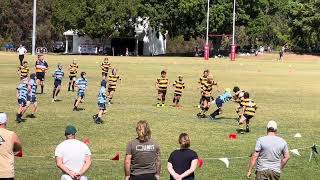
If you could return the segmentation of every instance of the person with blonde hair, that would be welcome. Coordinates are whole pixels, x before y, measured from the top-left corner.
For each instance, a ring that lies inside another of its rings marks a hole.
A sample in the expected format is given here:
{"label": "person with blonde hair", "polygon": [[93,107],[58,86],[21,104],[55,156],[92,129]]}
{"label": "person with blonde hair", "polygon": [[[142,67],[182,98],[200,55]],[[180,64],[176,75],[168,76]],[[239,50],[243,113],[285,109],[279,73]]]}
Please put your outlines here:
{"label": "person with blonde hair", "polygon": [[160,176],[161,167],[160,156],[160,148],[157,144],[151,137],[151,131],[149,125],[147,121],[139,121],[136,126],[137,137],[128,143],[126,151],[126,155],[124,163],[125,177],[126,180],[158,180]]}
{"label": "person with blonde hair", "polygon": [[189,150],[190,144],[190,139],[187,133],[181,133],[179,137],[179,139],[180,149],[173,151],[170,156],[168,160],[167,168],[170,174],[170,180],[194,180],[195,176],[194,172],[196,169],[198,162],[198,156],[196,152],[190,149]]}

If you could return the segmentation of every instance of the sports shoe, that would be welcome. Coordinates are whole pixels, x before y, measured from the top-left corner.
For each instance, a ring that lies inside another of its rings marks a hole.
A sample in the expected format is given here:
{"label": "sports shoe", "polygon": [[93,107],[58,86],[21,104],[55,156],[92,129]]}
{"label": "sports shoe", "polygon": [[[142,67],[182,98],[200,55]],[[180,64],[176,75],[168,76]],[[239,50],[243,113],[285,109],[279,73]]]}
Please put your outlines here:
{"label": "sports shoe", "polygon": [[79,108],[75,107],[74,106],[73,111],[78,111],[78,109]]}
{"label": "sports shoe", "polygon": [[55,102],[55,99],[52,99],[52,102]]}
{"label": "sports shoe", "polygon": [[237,129],[237,133],[240,134],[238,133],[243,134],[245,133],[244,129]]}
{"label": "sports shoe", "polygon": [[160,104],[157,104],[156,107],[160,107]]}
{"label": "sports shoe", "polygon": [[200,109],[202,107],[199,105],[197,105],[198,109]]}
{"label": "sports shoe", "polygon": [[246,125],[246,127],[245,132],[249,133],[250,131],[249,125]]}
{"label": "sports shoe", "polygon": [[160,105],[163,107],[166,105],[164,104]]}
{"label": "sports shoe", "polygon": [[31,118],[35,118],[37,117],[33,114],[30,114],[29,117]]}
{"label": "sports shoe", "polygon": [[94,120],[98,117],[95,115],[92,116],[93,120]]}

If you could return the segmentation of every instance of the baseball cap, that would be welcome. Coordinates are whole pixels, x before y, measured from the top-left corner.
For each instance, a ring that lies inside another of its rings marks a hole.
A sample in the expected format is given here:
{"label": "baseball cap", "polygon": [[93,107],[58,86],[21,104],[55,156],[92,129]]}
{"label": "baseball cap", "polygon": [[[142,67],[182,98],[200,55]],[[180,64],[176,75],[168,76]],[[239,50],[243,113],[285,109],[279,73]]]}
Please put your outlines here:
{"label": "baseball cap", "polygon": [[7,117],[6,113],[2,112],[0,112],[0,124],[5,124],[7,121]]}
{"label": "baseball cap", "polygon": [[65,135],[67,135],[74,134],[72,135],[76,134],[77,131],[75,127],[71,125],[68,125],[65,130]]}
{"label": "baseball cap", "polygon": [[268,122],[267,127],[268,128],[274,128],[272,129],[277,130],[277,123],[274,121],[272,120]]}

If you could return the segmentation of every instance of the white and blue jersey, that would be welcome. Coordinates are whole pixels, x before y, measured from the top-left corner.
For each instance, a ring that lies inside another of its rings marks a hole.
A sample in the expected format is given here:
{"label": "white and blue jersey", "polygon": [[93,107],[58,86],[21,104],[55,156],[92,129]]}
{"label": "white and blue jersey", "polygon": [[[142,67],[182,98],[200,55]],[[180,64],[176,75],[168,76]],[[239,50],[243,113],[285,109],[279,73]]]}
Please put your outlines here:
{"label": "white and blue jersey", "polygon": [[29,82],[30,87],[28,95],[27,100],[31,102],[36,102],[36,91],[37,85],[35,80],[34,79],[30,79]]}
{"label": "white and blue jersey", "polygon": [[26,105],[28,93],[28,85],[24,83],[22,83],[17,87],[18,93],[18,104],[22,106],[23,107],[27,106]]}
{"label": "white and blue jersey", "polygon": [[98,98],[98,106],[100,110],[105,110],[106,108],[105,103],[106,105],[106,89],[105,87],[101,87],[99,91]]}
{"label": "white and blue jersey", "polygon": [[84,97],[84,95],[86,88],[88,84],[88,83],[87,79],[81,78],[80,78],[75,82],[78,87],[78,96],[82,98]]}
{"label": "white and blue jersey", "polygon": [[54,72],[53,77],[54,75],[55,80],[60,80],[61,81],[64,76],[64,71],[61,69],[56,69]]}
{"label": "white and blue jersey", "polygon": [[217,97],[219,98],[216,99],[216,104],[218,108],[222,107],[223,105],[223,103],[225,103],[232,99],[232,96],[230,92],[226,92],[222,95]]}

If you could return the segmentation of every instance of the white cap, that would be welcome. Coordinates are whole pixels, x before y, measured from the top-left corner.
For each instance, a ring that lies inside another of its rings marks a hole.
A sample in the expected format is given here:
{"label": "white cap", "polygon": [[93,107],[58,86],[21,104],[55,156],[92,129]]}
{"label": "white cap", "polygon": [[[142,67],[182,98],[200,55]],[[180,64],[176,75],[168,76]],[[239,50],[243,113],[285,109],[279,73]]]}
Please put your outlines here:
{"label": "white cap", "polygon": [[272,120],[268,122],[267,127],[268,128],[274,128],[272,129],[277,130],[277,123],[274,121]]}
{"label": "white cap", "polygon": [[5,124],[7,121],[7,117],[6,113],[1,112],[0,115],[0,124]]}

